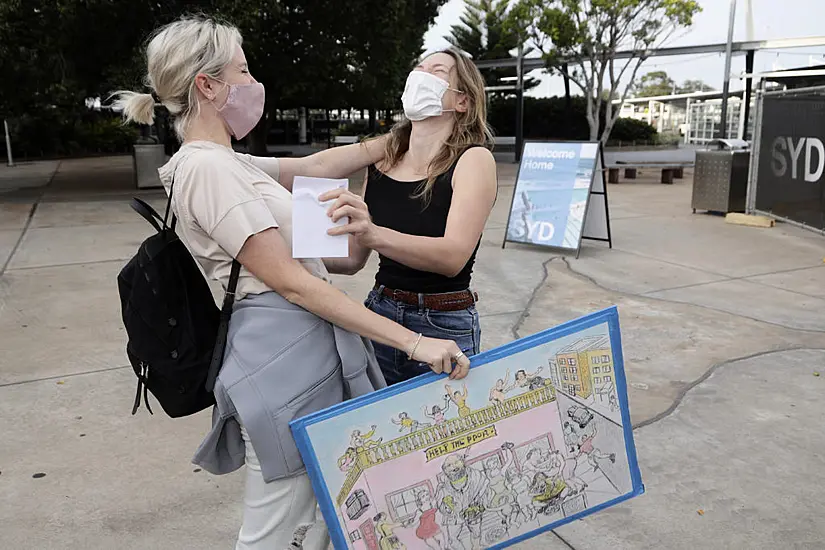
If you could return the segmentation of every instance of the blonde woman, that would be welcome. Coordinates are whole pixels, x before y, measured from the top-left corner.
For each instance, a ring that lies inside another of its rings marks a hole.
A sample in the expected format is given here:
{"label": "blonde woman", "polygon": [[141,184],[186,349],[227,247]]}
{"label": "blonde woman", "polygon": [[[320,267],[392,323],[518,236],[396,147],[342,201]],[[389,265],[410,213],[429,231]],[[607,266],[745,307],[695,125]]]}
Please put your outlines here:
{"label": "blonde woman", "polygon": [[327,549],[329,537],[288,425],[291,419],[384,386],[367,338],[401,350],[409,356],[457,379],[466,376],[470,363],[454,342],[431,339],[376,314],[348,298],[329,283],[327,266],[319,259],[296,261],[291,255],[291,185],[295,174],[340,177],[378,161],[384,155],[378,142],[327,151],[304,159],[269,159],[236,154],[231,147],[231,138],[243,139],[262,118],[265,89],[250,74],[237,28],[205,18],[185,18],[160,29],[147,47],[149,93],[121,92],[118,101],[127,119],[144,124],[152,123],[155,101],[160,101],[176,119],[174,127],[183,146],[159,172],[177,218],[177,233],[209,277],[226,287],[234,257],[242,264],[224,361],[216,386],[212,429],[197,452],[194,461],[213,474],[225,474],[247,465],[243,520],[236,549],[284,549],[309,526],[303,546],[307,550]]}
{"label": "blonde woman", "polygon": [[[369,168],[362,197],[343,191],[335,191],[322,198],[338,198],[337,203],[329,211],[333,219],[350,216],[348,225],[332,230],[331,234],[350,233],[351,255],[340,263],[339,271],[355,273],[364,267],[371,250],[378,251],[380,262],[375,287],[365,302],[370,309],[415,331],[432,337],[453,339],[468,356],[479,352],[481,332],[475,305],[478,297],[470,288],[472,271],[483,229],[496,199],[497,189],[496,164],[490,151],[491,135],[486,123],[486,104],[483,78],[470,59],[452,49],[427,56],[408,77],[402,99],[406,119],[394,127],[384,144],[385,157]],[[427,366],[380,342],[375,342],[376,353],[388,385],[400,382],[428,371]]]}

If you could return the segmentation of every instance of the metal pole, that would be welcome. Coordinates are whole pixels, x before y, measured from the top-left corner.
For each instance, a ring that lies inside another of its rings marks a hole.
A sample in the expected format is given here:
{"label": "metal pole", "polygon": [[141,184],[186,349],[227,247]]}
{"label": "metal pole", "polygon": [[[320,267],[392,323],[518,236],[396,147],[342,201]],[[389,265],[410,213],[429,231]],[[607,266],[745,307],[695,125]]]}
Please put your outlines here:
{"label": "metal pole", "polygon": [[726,47],[725,70],[723,84],[721,114],[721,138],[728,138],[727,132],[728,126],[727,122],[728,104],[728,98],[730,87],[731,59],[732,55],[732,44],[734,32],[735,22],[736,0],[731,0],[729,25],[727,42]]}
{"label": "metal pole", "polygon": [[766,81],[760,80],[757,88],[755,104],[755,116],[748,182],[746,196],[746,213],[753,214],[756,208],[756,187],[758,179],[758,164],[760,152],[760,145],[762,130],[762,115],[765,93]]}
{"label": "metal pole", "polygon": [[12,153],[10,137],[8,122],[4,118],[4,125],[6,146],[8,162],[8,167],[13,167],[14,165]]}
{"label": "metal pole", "polygon": [[745,79],[745,93],[743,99],[745,103],[743,118],[741,126],[742,128],[742,139],[747,139],[750,113],[750,105],[752,97],[752,91],[753,81],[752,77],[755,51],[751,50],[746,53],[746,74],[748,75]]}
{"label": "metal pole", "polygon": [[523,52],[524,48],[521,42],[518,47],[517,64],[517,86],[516,125],[515,162],[520,162],[522,153],[523,143]]}

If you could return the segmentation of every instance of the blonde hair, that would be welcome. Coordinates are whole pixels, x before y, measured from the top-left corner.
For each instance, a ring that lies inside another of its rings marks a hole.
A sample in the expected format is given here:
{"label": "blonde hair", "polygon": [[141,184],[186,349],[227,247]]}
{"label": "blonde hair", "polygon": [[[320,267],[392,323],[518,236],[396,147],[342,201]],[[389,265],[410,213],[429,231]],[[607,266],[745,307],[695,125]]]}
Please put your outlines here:
{"label": "blonde hair", "polygon": [[124,118],[128,121],[149,125],[153,123],[156,98],[175,118],[174,129],[179,139],[183,142],[189,123],[200,113],[195,82],[197,74],[204,74],[217,80],[235,56],[236,48],[242,44],[242,38],[237,28],[204,16],[187,16],[158,29],[150,40],[146,49],[147,74],[145,83],[152,93],[139,93],[131,91],[119,91],[114,94],[117,98],[113,105],[122,109]]}
{"label": "blonde hair", "polygon": [[[454,59],[457,79],[456,88],[467,96],[469,105],[466,112],[454,112],[455,122],[452,132],[428,166],[426,179],[413,196],[424,200],[428,204],[437,178],[448,170],[468,147],[475,145],[492,146],[493,137],[487,121],[485,82],[480,72],[470,58],[452,47],[435,53],[447,54]],[[392,128],[385,149],[385,166],[388,170],[398,163],[409,149],[412,123],[405,117]]]}

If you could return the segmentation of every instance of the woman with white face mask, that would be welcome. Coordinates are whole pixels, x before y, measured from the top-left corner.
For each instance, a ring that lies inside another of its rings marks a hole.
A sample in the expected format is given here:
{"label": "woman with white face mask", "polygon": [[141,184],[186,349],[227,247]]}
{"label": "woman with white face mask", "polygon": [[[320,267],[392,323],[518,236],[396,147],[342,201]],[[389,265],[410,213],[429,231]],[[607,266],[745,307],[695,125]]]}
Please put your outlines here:
{"label": "woman with white face mask", "polygon": [[235,549],[283,549],[299,538],[306,550],[327,550],[329,538],[288,424],[293,419],[385,385],[368,340],[394,348],[456,379],[466,376],[470,363],[453,341],[428,338],[370,311],[332,286],[322,259],[294,261],[291,252],[291,187],[295,174],[341,178],[384,157],[381,141],[335,149],[302,159],[259,158],[233,152],[231,137],[242,139],[253,129],[263,115],[265,90],[250,74],[237,29],[206,18],[186,18],[160,29],[147,47],[149,93],[120,92],[118,101],[127,119],[144,124],[152,124],[155,102],[159,101],[176,117],[175,130],[183,146],[159,172],[177,219],[177,233],[209,278],[227,286],[234,257],[242,264],[223,363],[216,384],[212,429],[196,453],[194,462],[213,474],[225,474],[246,465],[245,513]]}
{"label": "woman with white face mask", "polygon": [[[472,270],[484,226],[497,197],[496,163],[488,147],[493,140],[486,123],[486,103],[483,78],[470,59],[452,49],[428,56],[409,75],[402,98],[406,118],[391,130],[384,159],[368,169],[362,197],[341,190],[329,193],[321,199],[338,199],[329,211],[333,220],[349,215],[349,224],[329,231],[333,234],[350,233],[350,258],[326,262],[331,271],[351,274],[363,269],[372,250],[378,251],[380,263],[375,286],[366,301],[367,308],[427,336],[453,339],[467,356],[479,352],[481,335],[476,307],[477,295],[470,288]],[[428,366],[376,341],[376,354],[388,384],[400,382],[429,371]]]}

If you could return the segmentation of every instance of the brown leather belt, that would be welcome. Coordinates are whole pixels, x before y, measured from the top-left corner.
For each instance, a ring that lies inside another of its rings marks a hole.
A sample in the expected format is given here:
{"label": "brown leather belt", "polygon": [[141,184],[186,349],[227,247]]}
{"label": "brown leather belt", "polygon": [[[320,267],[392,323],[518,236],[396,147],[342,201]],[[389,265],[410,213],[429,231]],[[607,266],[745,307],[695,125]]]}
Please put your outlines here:
{"label": "brown leather belt", "polygon": [[[478,294],[467,290],[458,292],[435,294],[421,294],[424,309],[430,309],[438,311],[457,311],[469,308],[478,302]],[[380,294],[394,300],[408,305],[419,306],[419,294],[412,292],[391,289],[384,287]],[[376,286],[377,289],[381,288]]]}

